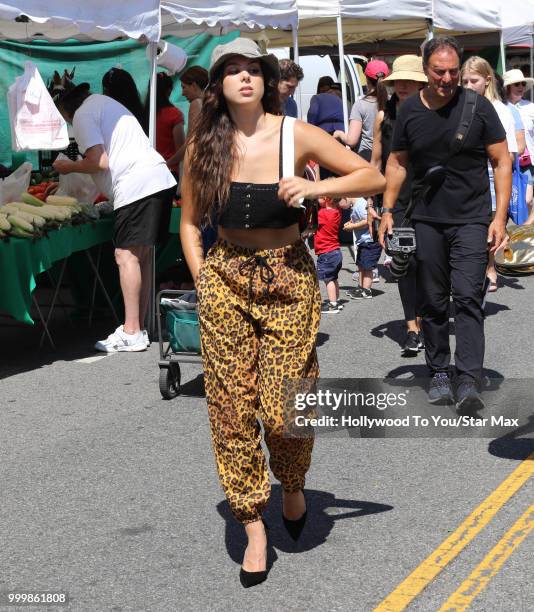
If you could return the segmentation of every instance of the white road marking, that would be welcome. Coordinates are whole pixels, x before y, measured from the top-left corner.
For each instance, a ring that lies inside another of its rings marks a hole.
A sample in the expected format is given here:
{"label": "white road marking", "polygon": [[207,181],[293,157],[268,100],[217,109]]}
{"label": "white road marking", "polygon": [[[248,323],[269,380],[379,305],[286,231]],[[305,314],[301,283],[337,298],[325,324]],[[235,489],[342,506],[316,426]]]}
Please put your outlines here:
{"label": "white road marking", "polygon": [[73,361],[80,363],[93,363],[106,358],[111,355],[116,354],[114,353],[108,353],[106,354],[92,357],[88,357],[80,359]]}

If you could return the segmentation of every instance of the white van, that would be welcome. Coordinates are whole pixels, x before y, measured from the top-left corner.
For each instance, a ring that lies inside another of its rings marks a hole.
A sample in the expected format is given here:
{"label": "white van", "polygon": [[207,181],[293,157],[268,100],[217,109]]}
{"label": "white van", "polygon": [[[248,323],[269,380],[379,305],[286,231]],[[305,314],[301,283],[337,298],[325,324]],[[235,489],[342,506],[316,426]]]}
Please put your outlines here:
{"label": "white van", "polygon": [[[323,55],[300,55],[298,62],[304,73],[304,78],[300,83],[295,95],[297,104],[301,103],[300,116],[305,121],[310,104],[311,97],[317,93],[317,84],[321,76],[331,76],[335,82],[340,82],[339,61],[337,56]],[[365,78],[363,72],[363,67],[367,61],[366,57],[355,55],[345,55],[345,72],[347,87],[348,109],[349,113],[355,100],[364,93]],[[281,59],[290,58],[289,48],[273,48],[267,50]]]}

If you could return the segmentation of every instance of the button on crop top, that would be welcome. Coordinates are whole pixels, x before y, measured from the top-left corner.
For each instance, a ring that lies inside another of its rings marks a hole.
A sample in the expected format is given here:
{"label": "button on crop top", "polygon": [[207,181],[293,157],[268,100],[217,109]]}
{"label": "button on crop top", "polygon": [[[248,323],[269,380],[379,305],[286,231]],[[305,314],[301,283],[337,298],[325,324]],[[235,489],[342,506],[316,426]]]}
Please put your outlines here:
{"label": "button on crop top", "polygon": [[[272,228],[277,229],[288,227],[299,222],[302,209],[288,206],[285,201],[279,199],[277,194],[279,187],[278,182],[270,184],[261,184],[238,182],[231,182],[229,198],[222,208],[219,216],[218,223],[221,227],[232,229]],[[294,176],[294,138],[293,134],[294,118],[284,117],[281,124],[280,134],[279,165],[279,176]]]}

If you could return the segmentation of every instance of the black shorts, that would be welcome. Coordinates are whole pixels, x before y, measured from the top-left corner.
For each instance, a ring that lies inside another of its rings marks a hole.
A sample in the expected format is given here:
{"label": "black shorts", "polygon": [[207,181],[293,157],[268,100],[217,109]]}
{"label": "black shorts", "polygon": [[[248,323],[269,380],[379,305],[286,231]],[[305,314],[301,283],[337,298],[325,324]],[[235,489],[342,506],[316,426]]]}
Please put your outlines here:
{"label": "black shorts", "polygon": [[164,241],[168,234],[173,198],[177,188],[173,186],[124,206],[115,211],[115,218],[113,243],[116,248],[125,248],[142,245],[153,246],[157,243]]}

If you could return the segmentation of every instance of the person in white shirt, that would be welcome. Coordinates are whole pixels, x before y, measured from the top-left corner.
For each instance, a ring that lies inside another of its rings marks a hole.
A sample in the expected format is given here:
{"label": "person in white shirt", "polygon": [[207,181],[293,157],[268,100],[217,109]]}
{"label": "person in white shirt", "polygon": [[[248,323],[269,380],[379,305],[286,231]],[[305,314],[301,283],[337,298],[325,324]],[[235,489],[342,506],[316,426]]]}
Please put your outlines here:
{"label": "person in white shirt", "polygon": [[528,176],[527,203],[530,214],[525,224],[534,223],[534,114],[534,103],[530,102],[524,98],[528,87],[532,88],[534,84],[534,78],[525,77],[520,69],[513,69],[504,73],[504,84],[509,102],[515,106],[520,112],[525,131],[526,148],[524,153],[520,158],[520,164],[522,172]]}
{"label": "person in white shirt", "polygon": [[[463,88],[471,89],[490,100],[494,107],[505,130],[508,150],[513,162],[514,157],[518,152],[515,122],[512,112],[499,97],[494,72],[490,64],[483,58],[476,56],[472,56],[463,64],[461,75]],[[493,292],[498,289],[497,280],[497,274],[494,263],[494,254],[490,252],[486,274],[489,281],[489,287],[488,291]],[[492,166],[488,162],[488,169],[493,213],[496,209],[496,201],[493,170]]]}
{"label": "person in white shirt", "polygon": [[80,151],[85,157],[79,161],[56,160],[53,167],[61,174],[76,172],[90,174],[101,192],[113,200],[115,217],[114,240],[116,261],[119,268],[120,280],[125,308],[125,322],[105,339],[96,343],[94,348],[104,352],[143,351],[149,345],[148,335],[143,328],[150,292],[150,248],[164,238],[168,229],[173,197],[176,189],[176,182],[162,157],[152,147],[137,120],[122,104],[107,96],[89,93],[89,83],[82,83],[61,98],[57,105],[65,119],[72,124],[74,135]]}

